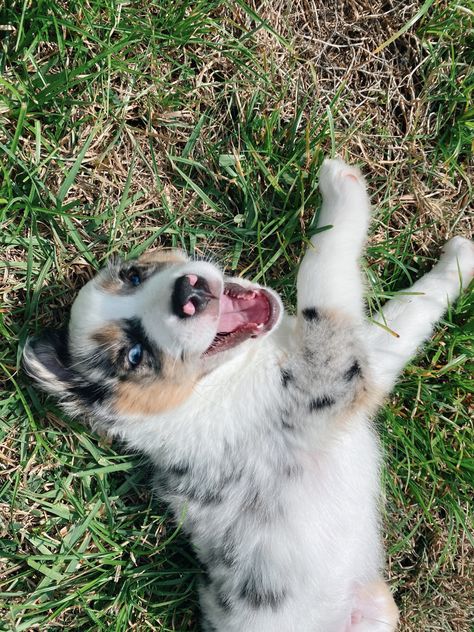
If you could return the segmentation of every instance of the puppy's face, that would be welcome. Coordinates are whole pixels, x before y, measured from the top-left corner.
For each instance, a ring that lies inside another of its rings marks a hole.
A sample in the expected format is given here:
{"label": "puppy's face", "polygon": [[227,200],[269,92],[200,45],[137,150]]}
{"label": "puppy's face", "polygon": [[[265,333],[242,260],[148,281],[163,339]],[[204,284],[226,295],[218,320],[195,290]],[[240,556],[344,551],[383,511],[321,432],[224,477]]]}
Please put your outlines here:
{"label": "puppy's face", "polygon": [[24,351],[24,364],[27,371],[43,389],[57,396],[71,414],[90,412],[98,419],[114,419],[157,414],[178,406],[190,396],[196,383],[205,375],[276,328],[282,312],[280,298],[272,291],[239,279],[226,279],[216,267],[208,263],[189,260],[181,251],[155,251],[132,261],[111,263],[81,289],[73,305],[68,329],[60,332],[48,332],[37,338],[29,340]]}

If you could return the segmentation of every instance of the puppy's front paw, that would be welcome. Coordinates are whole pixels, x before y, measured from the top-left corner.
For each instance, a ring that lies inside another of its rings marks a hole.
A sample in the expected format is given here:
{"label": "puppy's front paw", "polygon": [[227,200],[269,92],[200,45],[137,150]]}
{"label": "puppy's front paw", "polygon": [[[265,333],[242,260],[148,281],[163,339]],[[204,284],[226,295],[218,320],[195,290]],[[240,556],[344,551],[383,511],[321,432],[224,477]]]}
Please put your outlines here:
{"label": "puppy's front paw", "polygon": [[443,249],[443,254],[440,260],[440,265],[449,272],[460,274],[463,287],[467,287],[474,276],[474,242],[466,238],[459,236],[455,236],[446,243]]}
{"label": "puppy's front paw", "polygon": [[343,160],[339,158],[333,159],[325,159],[320,170],[320,175],[319,186],[325,200],[329,201],[334,198],[340,199],[345,196],[352,196],[358,192],[365,194],[365,184],[364,179],[360,171],[357,167],[347,165]]}

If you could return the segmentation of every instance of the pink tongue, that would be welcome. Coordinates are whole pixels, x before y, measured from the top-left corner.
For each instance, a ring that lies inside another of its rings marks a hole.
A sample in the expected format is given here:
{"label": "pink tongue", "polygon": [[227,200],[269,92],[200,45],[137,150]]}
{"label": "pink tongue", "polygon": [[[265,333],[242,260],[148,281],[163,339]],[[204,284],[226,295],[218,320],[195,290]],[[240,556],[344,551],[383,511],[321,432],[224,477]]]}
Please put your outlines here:
{"label": "pink tongue", "polygon": [[257,295],[253,298],[245,299],[232,298],[225,294],[221,296],[220,305],[220,316],[218,326],[218,333],[230,333],[247,325],[256,325],[267,321],[269,313],[269,309],[266,301]]}

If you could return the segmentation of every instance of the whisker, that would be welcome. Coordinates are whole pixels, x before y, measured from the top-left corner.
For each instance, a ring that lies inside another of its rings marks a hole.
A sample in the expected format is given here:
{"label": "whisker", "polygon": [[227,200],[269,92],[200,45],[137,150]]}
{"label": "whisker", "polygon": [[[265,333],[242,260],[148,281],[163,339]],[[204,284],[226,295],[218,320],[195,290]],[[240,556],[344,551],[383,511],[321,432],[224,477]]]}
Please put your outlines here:
{"label": "whisker", "polygon": [[86,358],[79,359],[75,362],[69,365],[69,368],[76,368],[82,365],[87,365],[91,362],[93,362],[97,359],[103,354],[109,351],[115,347],[117,343],[107,344],[107,347],[105,343],[100,345],[99,345],[98,349],[91,355]]}

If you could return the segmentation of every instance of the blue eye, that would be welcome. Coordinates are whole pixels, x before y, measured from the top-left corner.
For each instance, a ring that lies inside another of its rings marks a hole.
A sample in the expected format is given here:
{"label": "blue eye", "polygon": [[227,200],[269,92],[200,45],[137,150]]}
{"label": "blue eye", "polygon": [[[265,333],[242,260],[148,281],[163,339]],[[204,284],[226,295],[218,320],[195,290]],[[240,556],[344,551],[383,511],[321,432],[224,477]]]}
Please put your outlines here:
{"label": "blue eye", "polygon": [[131,284],[135,287],[139,286],[141,283],[141,278],[140,274],[136,271],[132,271],[129,275],[128,278]]}
{"label": "blue eye", "polygon": [[141,344],[137,343],[129,350],[128,355],[128,359],[133,368],[139,365],[142,359],[143,353],[143,348]]}
{"label": "blue eye", "polygon": [[121,280],[126,283],[130,283],[134,287],[141,285],[142,281],[142,275],[140,269],[134,266],[121,270],[120,275]]}

